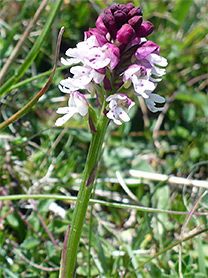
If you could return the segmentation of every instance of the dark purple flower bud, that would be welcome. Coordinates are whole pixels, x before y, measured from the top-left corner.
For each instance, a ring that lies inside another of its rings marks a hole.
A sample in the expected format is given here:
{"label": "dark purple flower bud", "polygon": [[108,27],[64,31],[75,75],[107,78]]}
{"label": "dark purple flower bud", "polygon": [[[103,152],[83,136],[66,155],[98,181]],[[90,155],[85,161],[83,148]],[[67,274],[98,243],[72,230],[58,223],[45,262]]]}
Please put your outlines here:
{"label": "dark purple flower bud", "polygon": [[142,12],[140,7],[135,7],[137,8],[134,8],[131,10],[130,11],[128,14],[128,17],[131,18],[135,16],[142,16],[143,14],[143,12]]}
{"label": "dark purple flower bud", "polygon": [[110,7],[108,7],[104,9],[104,14],[110,14],[108,13],[112,14]]}
{"label": "dark purple flower bud", "polygon": [[128,24],[132,26],[132,28],[136,31],[141,25],[143,19],[142,16],[136,16],[132,17],[132,18],[128,20]]}
{"label": "dark purple flower bud", "polygon": [[127,14],[120,10],[119,10],[115,12],[114,15],[115,20],[116,20],[118,30],[124,23],[126,23],[128,19],[128,18]]}
{"label": "dark purple flower bud", "polygon": [[131,10],[135,7],[133,3],[129,3],[125,6],[130,10]]}
{"label": "dark purple flower bud", "polygon": [[116,37],[117,27],[115,19],[112,14],[108,13],[109,14],[104,14],[102,19],[104,24],[106,27],[112,38],[115,39]]}
{"label": "dark purple flower bud", "polygon": [[121,4],[119,5],[117,6],[119,6],[119,10],[123,11],[124,13],[128,14],[130,10],[129,11],[128,7],[125,6],[127,5]]}
{"label": "dark purple flower bud", "polygon": [[152,42],[153,41],[147,41],[141,45],[136,51],[135,56],[138,60],[141,60],[148,56],[149,54],[154,53],[159,55],[159,53],[160,47]]}
{"label": "dark purple flower bud", "polygon": [[117,40],[121,43],[127,44],[133,37],[135,33],[134,29],[128,24],[124,24],[118,31],[116,37]]}
{"label": "dark purple flower bud", "polygon": [[111,12],[114,14],[115,11],[119,10],[119,5],[115,3],[110,7]]}
{"label": "dark purple flower bud", "polygon": [[103,34],[107,34],[108,32],[108,31],[104,24],[102,20],[103,15],[101,15],[97,18],[96,25],[97,29],[103,33]]}
{"label": "dark purple flower bud", "polygon": [[140,37],[145,37],[151,34],[154,28],[153,24],[151,22],[147,21],[145,21],[145,23],[144,21],[138,29],[137,28],[136,35]]}

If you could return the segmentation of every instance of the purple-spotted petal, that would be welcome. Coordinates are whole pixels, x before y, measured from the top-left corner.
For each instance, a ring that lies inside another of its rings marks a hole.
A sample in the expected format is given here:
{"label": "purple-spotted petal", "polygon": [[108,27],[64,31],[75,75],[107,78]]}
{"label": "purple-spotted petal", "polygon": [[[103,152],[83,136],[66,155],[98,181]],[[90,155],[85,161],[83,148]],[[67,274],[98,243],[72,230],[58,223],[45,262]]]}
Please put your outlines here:
{"label": "purple-spotted petal", "polygon": [[85,116],[88,112],[88,104],[85,98],[82,94],[77,91],[75,91],[70,93],[70,97],[68,102],[68,106],[66,107],[60,107],[56,112],[59,114],[66,114],[62,117],[58,118],[55,124],[57,126],[61,126],[69,120],[73,115],[77,113],[81,115],[81,116]]}
{"label": "purple-spotted petal", "polygon": [[106,115],[108,118],[113,120],[115,124],[120,125],[123,123],[121,122],[126,122],[130,120],[129,116],[127,114],[131,107],[135,104],[127,95],[119,93],[115,93],[117,94],[111,95],[105,100],[108,102],[109,102],[109,106],[110,110],[109,111]]}
{"label": "purple-spotted petal", "polygon": [[58,118],[55,123],[56,126],[61,126],[67,122],[74,114],[73,114],[68,113],[66,114],[62,117]]}

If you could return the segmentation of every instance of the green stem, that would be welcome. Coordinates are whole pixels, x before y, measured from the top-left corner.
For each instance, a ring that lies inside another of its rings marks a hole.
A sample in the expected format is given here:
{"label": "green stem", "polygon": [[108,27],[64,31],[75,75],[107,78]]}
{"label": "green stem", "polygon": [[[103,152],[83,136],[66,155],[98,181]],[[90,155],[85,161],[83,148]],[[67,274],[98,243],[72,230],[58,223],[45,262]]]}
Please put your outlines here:
{"label": "green stem", "polygon": [[104,139],[108,124],[109,119],[105,116],[101,115],[97,125],[97,130],[96,134],[93,134],[88,154],[85,168],[82,181],[78,195],[75,208],[73,215],[72,222],[67,242],[67,245],[65,257],[65,264],[64,261],[62,267],[61,265],[60,278],[72,278],[74,272],[76,261],[76,256],[78,248],[82,230],[89,201],[94,181],[94,176],[95,178],[97,164],[100,158],[101,151]]}
{"label": "green stem", "polygon": [[[101,200],[95,199],[90,199],[89,202],[91,204],[98,204],[102,206],[111,207],[119,209],[126,209],[131,210],[136,209],[134,210],[150,213],[161,213],[179,215],[188,215],[189,213],[190,212],[180,211],[166,210],[154,208],[146,207],[139,206],[135,205],[120,203],[109,202]],[[76,201],[77,197],[70,196],[56,195],[48,194],[50,195],[44,194],[45,195],[37,194],[29,194],[27,195],[23,194],[19,194],[17,195],[0,196],[0,201],[17,200],[25,200],[32,199],[36,200],[40,199],[47,200],[52,200],[72,201]],[[203,216],[207,216],[208,214],[207,212],[194,212],[194,215]]]}

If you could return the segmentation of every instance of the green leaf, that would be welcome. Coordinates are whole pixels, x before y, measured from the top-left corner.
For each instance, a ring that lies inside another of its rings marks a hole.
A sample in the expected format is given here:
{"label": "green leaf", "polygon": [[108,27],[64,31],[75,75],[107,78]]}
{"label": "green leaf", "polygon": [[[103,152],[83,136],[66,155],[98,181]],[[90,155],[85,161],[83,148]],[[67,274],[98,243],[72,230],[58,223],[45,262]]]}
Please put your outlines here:
{"label": "green leaf", "polygon": [[55,247],[52,242],[48,241],[47,243],[46,241],[46,248],[48,257],[51,258],[57,255],[57,251]]}
{"label": "green leaf", "polygon": [[48,209],[50,205],[53,201],[54,200],[41,200],[38,204],[37,209],[38,207],[39,214],[40,212],[44,212],[48,211]]}
{"label": "green leaf", "polygon": [[101,242],[99,238],[99,235],[97,235],[97,239],[98,249],[99,250],[98,253],[99,258],[104,272],[104,274],[108,274],[109,273],[108,266],[104,253],[104,252]]}
{"label": "green leaf", "polygon": [[128,244],[126,244],[126,249],[128,253],[129,257],[130,259],[131,257],[131,262],[133,266],[134,270],[135,268],[135,273],[137,278],[142,278],[142,276],[140,272],[137,268],[138,268],[138,263],[133,253],[131,246]]}
{"label": "green leaf", "polygon": [[177,100],[188,102],[190,102],[194,103],[198,105],[205,105],[207,101],[206,100],[206,96],[203,95],[203,96],[199,94],[195,95],[191,95],[185,94],[179,93],[181,94],[177,94],[175,98]]}
{"label": "green leaf", "polygon": [[207,275],[202,273],[196,273],[194,277],[195,278],[207,278]]}
{"label": "green leaf", "polygon": [[177,1],[176,2],[175,7],[175,11],[173,12],[172,17],[176,19],[178,21],[178,25],[181,25],[186,18],[190,10],[190,8],[193,2],[193,0],[179,0]]}
{"label": "green leaf", "polygon": [[205,276],[207,275],[205,263],[205,259],[203,249],[202,239],[200,235],[198,237],[198,257],[199,271],[205,275]]}
{"label": "green leaf", "polygon": [[20,227],[19,226],[19,223],[17,218],[16,218],[14,214],[10,213],[11,214],[8,214],[6,218],[11,227],[16,228]]}
{"label": "green leaf", "polygon": [[186,105],[188,104],[184,105],[183,114],[185,120],[190,123],[194,120],[196,113],[196,106],[195,106],[192,104]]}
{"label": "green leaf", "polygon": [[178,137],[182,137],[184,139],[189,139],[190,135],[190,134],[189,130],[183,127],[183,126],[179,126],[177,127],[171,131],[172,136]]}
{"label": "green leaf", "polygon": [[207,29],[205,28],[203,28],[205,27],[201,25],[199,26],[198,26],[191,31],[185,38],[183,42],[183,44],[181,44],[181,49],[185,49],[189,46],[192,46],[194,40],[195,44],[200,41],[205,37],[207,33]]}
{"label": "green leaf", "polygon": [[31,249],[39,245],[40,244],[40,240],[32,237],[28,237],[28,238],[24,240],[24,241],[21,245],[21,247],[28,249]]}
{"label": "green leaf", "polygon": [[3,277],[14,278],[19,278],[19,275],[17,275],[12,272],[7,268],[4,267],[0,265],[0,268],[2,268],[3,272],[7,275]]}

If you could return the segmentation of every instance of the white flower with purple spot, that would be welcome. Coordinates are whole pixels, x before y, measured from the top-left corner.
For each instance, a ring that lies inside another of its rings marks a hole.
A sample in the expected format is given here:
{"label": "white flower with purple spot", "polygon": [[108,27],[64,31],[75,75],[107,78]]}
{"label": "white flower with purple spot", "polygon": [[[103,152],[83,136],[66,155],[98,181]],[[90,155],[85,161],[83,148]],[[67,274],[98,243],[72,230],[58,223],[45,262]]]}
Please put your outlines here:
{"label": "white flower with purple spot", "polygon": [[130,118],[127,113],[128,113],[131,107],[135,105],[135,104],[129,97],[124,94],[117,93],[113,95],[111,95],[105,100],[108,102],[110,102],[109,105],[110,110],[106,115],[108,118],[113,120],[115,124],[120,125],[123,123],[121,122],[127,122],[131,119]]}
{"label": "white flower with purple spot", "polygon": [[[56,112],[59,114],[63,114],[65,115],[57,119],[55,125],[57,126],[61,126],[69,120],[73,115],[77,113],[81,115],[81,116],[85,116],[88,112],[88,109],[89,105],[85,98],[82,94],[77,91],[75,91],[70,93],[70,97],[68,102],[68,106],[66,107],[60,107]],[[63,88],[62,90],[64,90]]]}
{"label": "white flower with purple spot", "polygon": [[105,76],[105,74],[91,68],[82,66],[75,66],[70,69],[70,71],[73,75],[74,74],[73,78],[68,77],[68,78],[61,81],[60,83],[63,87],[68,88],[69,88],[69,92],[81,89],[86,89],[90,92],[92,92],[93,88],[92,81],[93,81],[97,84],[101,83],[103,80]]}
{"label": "white flower with purple spot", "polygon": [[152,42],[150,41],[144,41],[142,45],[139,47],[135,53],[136,60],[136,64],[143,66],[147,69],[150,69],[151,71],[150,77],[150,81],[157,82],[161,81],[161,77],[166,73],[165,69],[162,67],[166,67],[168,63],[167,64],[167,59],[161,56],[159,56],[160,47]]}
{"label": "white flower with purple spot", "polygon": [[66,52],[66,56],[71,57],[73,58],[66,58],[68,59],[61,58],[61,63],[65,65],[71,66],[73,64],[77,64],[81,62],[83,63],[85,58],[87,57],[90,49],[94,47],[99,47],[99,45],[95,36],[92,36],[87,39],[87,40],[80,42],[76,45],[76,48],[69,48]]}
{"label": "white flower with purple spot", "polygon": [[157,78],[150,76],[150,80],[154,82],[159,82],[163,79],[159,78],[166,74],[166,70],[163,68],[161,67],[166,67],[168,63],[167,64],[167,59],[163,57],[153,53],[151,54],[150,54],[144,59],[147,60],[151,65],[151,75],[155,76]]}
{"label": "white flower with purple spot", "polygon": [[86,40],[82,42],[78,43],[76,48],[71,48],[66,51],[66,56],[73,57],[67,59],[61,58],[61,60],[62,64],[70,66],[70,65],[80,63],[80,62],[85,66],[87,66],[93,69],[98,69],[106,67],[110,62],[110,54],[108,50],[107,52],[106,46],[100,47],[95,36],[91,36]]}
{"label": "white flower with purple spot", "polygon": [[149,98],[144,98],[146,104],[149,110],[154,113],[160,111],[162,111],[164,107],[156,107],[157,103],[165,103],[165,98],[157,94],[155,94],[150,91],[146,91],[147,94],[149,94]]}
{"label": "white flower with purple spot", "polygon": [[148,91],[152,91],[156,88],[156,84],[150,81],[149,78],[150,80],[151,69],[147,68],[146,68],[143,66],[135,64],[134,64],[130,66],[129,66],[127,70],[124,72],[123,79],[124,82],[129,81],[130,81],[134,84],[133,85],[136,95],[142,96],[144,98],[149,98],[149,96],[146,92],[148,89]]}

